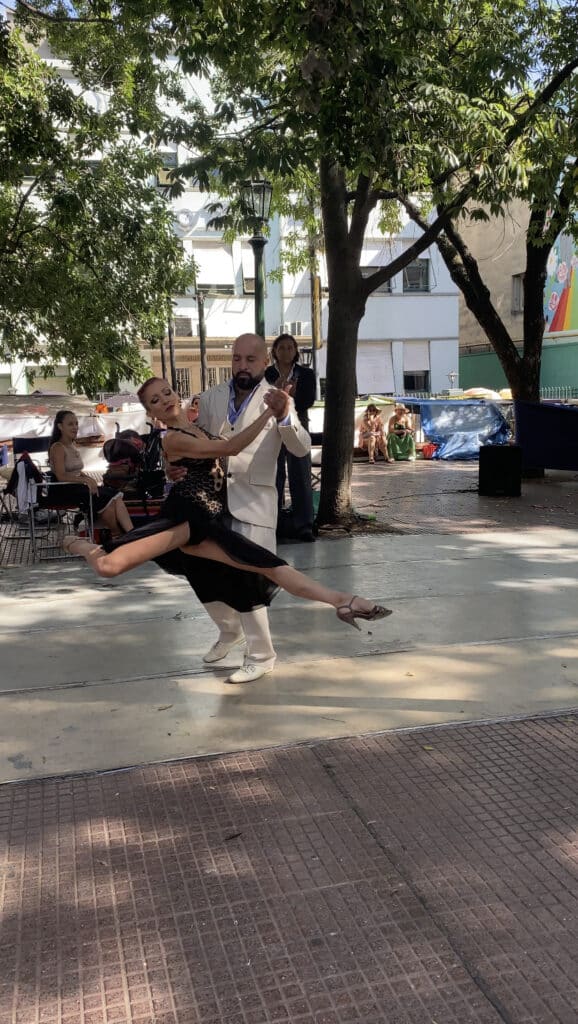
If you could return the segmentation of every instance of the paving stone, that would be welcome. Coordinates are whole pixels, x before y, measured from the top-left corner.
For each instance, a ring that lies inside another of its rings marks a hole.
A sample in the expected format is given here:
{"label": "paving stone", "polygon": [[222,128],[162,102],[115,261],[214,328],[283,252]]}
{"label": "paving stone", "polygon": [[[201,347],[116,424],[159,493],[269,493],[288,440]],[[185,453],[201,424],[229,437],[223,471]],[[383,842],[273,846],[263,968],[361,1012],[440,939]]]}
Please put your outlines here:
{"label": "paving stone", "polygon": [[279,1021],[300,1024],[576,1024],[578,1004],[574,949],[578,938],[577,849],[575,841],[578,719],[567,715],[546,720],[401,733],[153,766],[126,771],[0,786],[0,1024],[272,1024]]}

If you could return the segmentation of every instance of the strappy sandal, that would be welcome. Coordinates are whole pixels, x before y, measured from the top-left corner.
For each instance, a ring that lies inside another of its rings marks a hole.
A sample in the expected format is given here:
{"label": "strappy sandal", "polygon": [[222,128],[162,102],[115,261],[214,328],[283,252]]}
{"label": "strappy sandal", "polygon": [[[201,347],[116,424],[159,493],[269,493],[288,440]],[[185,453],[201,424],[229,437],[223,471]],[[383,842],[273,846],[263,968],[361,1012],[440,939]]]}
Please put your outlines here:
{"label": "strappy sandal", "polygon": [[361,631],[360,627],[355,620],[360,619],[367,621],[374,621],[385,618],[392,614],[392,610],[379,605],[375,605],[368,611],[356,610],[352,607],[355,600],[360,599],[356,596],[353,596],[348,604],[340,605],[336,610],[337,617],[342,621]]}

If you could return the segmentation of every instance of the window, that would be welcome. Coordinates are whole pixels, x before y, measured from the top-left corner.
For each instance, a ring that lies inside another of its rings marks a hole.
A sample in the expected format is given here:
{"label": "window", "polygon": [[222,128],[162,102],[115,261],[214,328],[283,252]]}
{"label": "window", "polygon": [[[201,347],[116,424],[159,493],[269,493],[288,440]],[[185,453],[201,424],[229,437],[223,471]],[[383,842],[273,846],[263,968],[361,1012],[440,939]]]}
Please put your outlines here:
{"label": "window", "polygon": [[174,320],[175,337],[191,337],[193,334],[192,325],[192,321],[190,317],[176,316]]}
{"label": "window", "polygon": [[208,387],[210,388],[216,386],[217,382],[217,369],[214,367],[208,367]]}
{"label": "window", "polygon": [[242,262],[243,286],[243,294],[248,295],[255,295],[255,260],[253,250],[247,245],[243,245],[241,254]]}
{"label": "window", "polygon": [[191,395],[190,378],[190,370],[187,368],[176,368],[176,389],[181,399],[186,399]]}
{"label": "window", "polygon": [[423,371],[419,372],[415,371],[410,373],[404,372],[404,393],[425,392],[430,393],[430,371]]}
{"label": "window", "polygon": [[404,293],[414,293],[418,292],[423,293],[429,292],[429,260],[425,259],[416,259],[403,269],[403,289]]}
{"label": "window", "polygon": [[[360,271],[363,278],[366,279],[370,277],[380,269],[382,269],[378,265],[374,266],[360,266]],[[378,294],[391,294],[392,290],[391,278],[372,292],[373,295]]]}
{"label": "window", "polygon": [[524,274],[512,275],[512,299],[511,312],[514,314],[523,312],[524,304],[524,295],[523,291],[524,287]]}
{"label": "window", "polygon": [[197,289],[213,295],[235,295],[235,281],[231,247],[221,244],[201,243],[197,242],[194,247],[193,256],[198,266],[197,283]]}
{"label": "window", "polygon": [[218,371],[219,375],[219,383],[226,383],[230,380],[232,375],[230,368],[226,368],[220,367]]}
{"label": "window", "polygon": [[171,176],[171,172],[178,166],[177,151],[166,151],[160,154],[162,161],[162,166],[157,173],[157,185],[161,187],[170,187],[175,183],[175,179]]}

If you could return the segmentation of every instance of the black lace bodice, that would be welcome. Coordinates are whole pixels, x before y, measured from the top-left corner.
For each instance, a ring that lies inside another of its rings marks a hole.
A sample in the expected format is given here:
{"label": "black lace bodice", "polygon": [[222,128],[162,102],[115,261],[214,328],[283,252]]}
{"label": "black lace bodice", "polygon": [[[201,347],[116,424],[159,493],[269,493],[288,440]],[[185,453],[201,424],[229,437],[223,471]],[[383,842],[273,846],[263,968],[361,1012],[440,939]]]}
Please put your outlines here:
{"label": "black lace bodice", "polygon": [[[174,484],[166,501],[171,505],[184,500],[188,513],[185,518],[189,519],[189,514],[193,508],[212,517],[221,514],[225,509],[224,472],[219,460],[214,458],[182,458],[171,464],[184,467],[187,471],[186,477]],[[197,427],[207,438],[216,440],[215,436]],[[186,434],[188,431],[177,428],[169,428]]]}

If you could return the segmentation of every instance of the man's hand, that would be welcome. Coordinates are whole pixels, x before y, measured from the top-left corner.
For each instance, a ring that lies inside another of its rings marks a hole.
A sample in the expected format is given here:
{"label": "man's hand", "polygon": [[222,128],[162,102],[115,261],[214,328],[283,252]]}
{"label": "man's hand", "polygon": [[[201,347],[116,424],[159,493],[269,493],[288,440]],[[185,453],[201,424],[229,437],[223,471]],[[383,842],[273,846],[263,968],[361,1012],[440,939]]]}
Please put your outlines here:
{"label": "man's hand", "polygon": [[165,468],[166,474],[170,480],[174,483],[182,480],[186,476],[187,472],[186,468],[182,466],[178,466],[165,463]]}
{"label": "man's hand", "polygon": [[270,409],[278,421],[285,419],[289,413],[290,407],[290,401],[289,396],[285,390],[276,388],[269,392],[263,397],[266,404]]}

